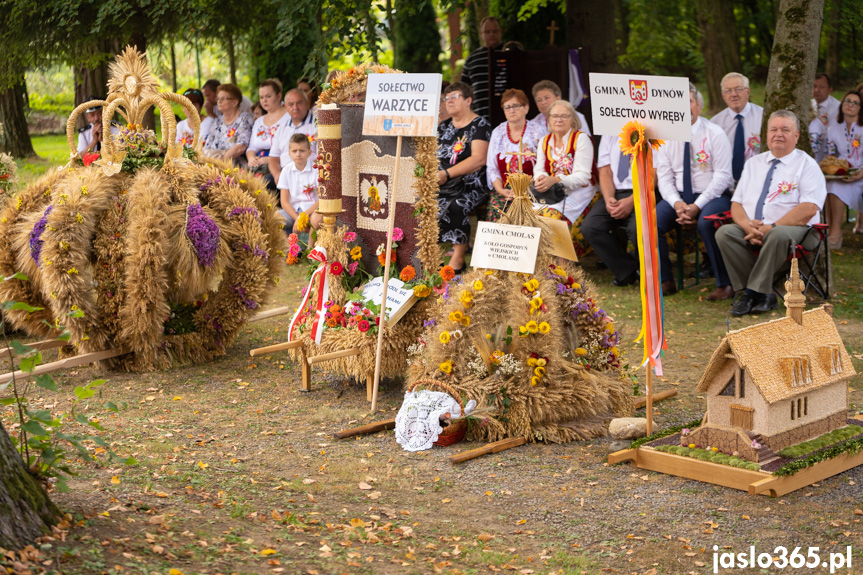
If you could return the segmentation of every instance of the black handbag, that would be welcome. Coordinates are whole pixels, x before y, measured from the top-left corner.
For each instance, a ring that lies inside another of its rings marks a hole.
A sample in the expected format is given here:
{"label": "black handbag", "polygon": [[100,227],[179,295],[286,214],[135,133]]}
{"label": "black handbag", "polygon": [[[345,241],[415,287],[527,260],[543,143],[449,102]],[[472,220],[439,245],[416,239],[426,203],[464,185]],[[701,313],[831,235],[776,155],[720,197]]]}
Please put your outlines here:
{"label": "black handbag", "polygon": [[463,182],[464,176],[459,175],[451,178],[439,186],[438,197],[441,198],[455,198],[462,194],[463,190]]}
{"label": "black handbag", "polygon": [[537,203],[549,205],[557,204],[566,198],[566,193],[564,185],[559,182],[550,187],[546,192],[540,192],[536,189],[534,184],[531,184],[530,191]]}

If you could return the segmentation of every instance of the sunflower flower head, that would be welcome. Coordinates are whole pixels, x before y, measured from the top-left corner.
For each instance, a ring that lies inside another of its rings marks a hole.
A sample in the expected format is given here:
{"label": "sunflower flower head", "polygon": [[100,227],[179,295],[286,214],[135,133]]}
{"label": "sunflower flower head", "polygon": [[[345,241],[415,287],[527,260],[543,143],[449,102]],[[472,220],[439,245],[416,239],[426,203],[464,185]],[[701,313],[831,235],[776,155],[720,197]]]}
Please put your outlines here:
{"label": "sunflower flower head", "polygon": [[644,128],[638,121],[629,121],[624,127],[620,135],[620,148],[622,153],[634,157],[642,148],[646,142],[645,139]]}

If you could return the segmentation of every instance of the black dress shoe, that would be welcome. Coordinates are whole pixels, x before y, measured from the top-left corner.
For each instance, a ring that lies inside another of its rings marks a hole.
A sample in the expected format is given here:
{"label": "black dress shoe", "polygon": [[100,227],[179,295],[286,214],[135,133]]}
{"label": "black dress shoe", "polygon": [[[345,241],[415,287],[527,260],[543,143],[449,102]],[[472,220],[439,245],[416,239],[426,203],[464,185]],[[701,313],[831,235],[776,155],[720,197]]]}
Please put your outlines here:
{"label": "black dress shoe", "polygon": [[748,292],[744,291],[736,301],[734,301],[730,314],[739,317],[751,313],[752,309],[756,302],[756,297]]}
{"label": "black dress shoe", "polygon": [[777,297],[773,292],[760,297],[758,302],[753,305],[750,313],[757,314],[764,313],[771,310],[777,309],[778,305]]}
{"label": "black dress shoe", "polygon": [[618,287],[622,287],[634,284],[639,278],[639,271],[635,270],[624,278],[619,281],[616,277],[612,283]]}

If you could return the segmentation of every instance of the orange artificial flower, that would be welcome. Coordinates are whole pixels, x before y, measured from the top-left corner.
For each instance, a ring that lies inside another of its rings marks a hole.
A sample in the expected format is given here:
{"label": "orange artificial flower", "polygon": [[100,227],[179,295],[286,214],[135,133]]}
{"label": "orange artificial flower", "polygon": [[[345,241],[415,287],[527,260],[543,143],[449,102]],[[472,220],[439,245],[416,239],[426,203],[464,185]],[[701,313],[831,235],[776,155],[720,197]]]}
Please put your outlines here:
{"label": "orange artificial flower", "polygon": [[445,281],[449,281],[453,279],[455,275],[454,267],[453,269],[450,265],[446,265],[440,270],[440,274],[441,278]]}
{"label": "orange artificial flower", "polygon": [[413,266],[409,265],[402,269],[400,275],[400,279],[405,282],[408,282],[412,280],[416,277],[416,272]]}

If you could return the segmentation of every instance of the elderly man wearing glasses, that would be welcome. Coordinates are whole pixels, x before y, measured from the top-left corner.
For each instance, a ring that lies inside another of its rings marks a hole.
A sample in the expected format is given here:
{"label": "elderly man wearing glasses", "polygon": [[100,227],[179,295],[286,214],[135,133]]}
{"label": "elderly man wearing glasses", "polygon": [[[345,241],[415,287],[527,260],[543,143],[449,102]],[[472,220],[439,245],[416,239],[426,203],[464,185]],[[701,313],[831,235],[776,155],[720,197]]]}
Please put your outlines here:
{"label": "elderly man wearing glasses", "polygon": [[735,182],[740,179],[745,161],[759,154],[761,150],[761,142],[760,137],[763,113],[763,108],[749,101],[750,95],[749,81],[747,77],[737,72],[731,72],[723,77],[721,84],[722,97],[728,107],[710,120],[721,127],[726,133],[731,143],[732,149],[732,175]]}

